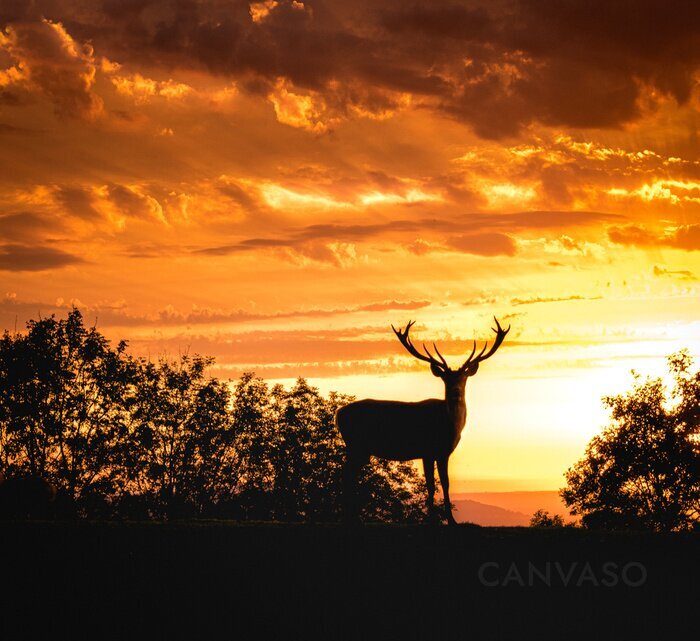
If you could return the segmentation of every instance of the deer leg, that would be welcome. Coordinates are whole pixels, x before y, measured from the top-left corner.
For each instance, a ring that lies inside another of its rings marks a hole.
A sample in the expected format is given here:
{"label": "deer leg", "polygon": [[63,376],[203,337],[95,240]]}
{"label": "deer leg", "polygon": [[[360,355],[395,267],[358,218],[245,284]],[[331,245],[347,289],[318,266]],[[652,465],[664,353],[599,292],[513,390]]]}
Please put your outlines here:
{"label": "deer leg", "polygon": [[437,464],[438,472],[443,492],[445,515],[449,525],[456,525],[456,521],[452,513],[451,504],[449,494],[448,460],[448,456],[443,459],[438,459]]}
{"label": "deer leg", "polygon": [[427,501],[427,519],[432,520],[435,514],[434,507],[435,482],[434,471],[435,462],[433,459],[425,458],[423,460],[423,466],[427,489],[428,494]]}
{"label": "deer leg", "polygon": [[359,514],[359,508],[357,496],[357,477],[362,467],[368,462],[369,458],[364,455],[349,451],[346,452],[346,460],[343,470],[343,488],[344,510],[344,520],[348,523],[355,523],[360,521]]}

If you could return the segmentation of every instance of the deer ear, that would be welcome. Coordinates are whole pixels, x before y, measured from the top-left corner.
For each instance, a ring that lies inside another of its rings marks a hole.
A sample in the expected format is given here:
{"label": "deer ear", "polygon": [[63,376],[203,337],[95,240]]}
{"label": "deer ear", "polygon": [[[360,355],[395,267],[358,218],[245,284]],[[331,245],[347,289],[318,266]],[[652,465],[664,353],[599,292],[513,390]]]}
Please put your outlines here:
{"label": "deer ear", "polygon": [[472,376],[477,373],[479,367],[479,363],[475,363],[468,368],[467,372],[467,376]]}
{"label": "deer ear", "polygon": [[437,377],[442,377],[443,372],[439,367],[434,364],[431,364],[430,368],[433,375]]}

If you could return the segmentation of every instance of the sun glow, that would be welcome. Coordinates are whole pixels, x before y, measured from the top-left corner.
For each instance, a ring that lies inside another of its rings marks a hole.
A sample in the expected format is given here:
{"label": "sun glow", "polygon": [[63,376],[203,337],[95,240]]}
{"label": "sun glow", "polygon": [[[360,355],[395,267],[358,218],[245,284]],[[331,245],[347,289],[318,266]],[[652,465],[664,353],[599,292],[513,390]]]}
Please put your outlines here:
{"label": "sun glow", "polygon": [[637,197],[645,201],[663,200],[668,201],[673,204],[679,204],[684,202],[695,203],[700,203],[700,182],[692,181],[664,180],[657,180],[651,183],[647,183],[636,189],[630,190],[622,188],[612,188],[607,192],[613,196],[628,197]]}
{"label": "sun glow", "polygon": [[510,183],[500,183],[486,186],[484,190],[491,206],[495,206],[510,202],[517,203],[525,203],[535,198],[537,194],[536,190],[530,186],[518,185]]}
{"label": "sun glow", "polygon": [[365,206],[379,204],[414,203],[423,202],[438,202],[443,200],[441,196],[434,194],[429,194],[417,189],[411,189],[403,194],[391,193],[373,192],[359,196],[359,202]]}
{"label": "sun glow", "polygon": [[268,184],[260,187],[260,191],[267,204],[276,209],[291,208],[317,207],[326,208],[341,208],[350,207],[349,203],[339,201],[328,195],[309,193],[300,193],[275,184]]}

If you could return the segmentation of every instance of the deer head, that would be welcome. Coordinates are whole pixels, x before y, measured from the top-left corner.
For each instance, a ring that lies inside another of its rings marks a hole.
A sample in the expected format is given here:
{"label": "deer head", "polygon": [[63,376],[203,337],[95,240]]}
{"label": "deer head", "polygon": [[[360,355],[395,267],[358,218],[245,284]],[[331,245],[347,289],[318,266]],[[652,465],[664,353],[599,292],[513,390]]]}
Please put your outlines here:
{"label": "deer head", "polygon": [[498,321],[494,316],[496,327],[491,329],[496,333],[495,341],[487,352],[488,340],[484,345],[480,352],[476,354],[477,344],[474,340],[473,347],[470,355],[459,368],[455,369],[450,368],[434,342],[433,349],[438,358],[433,355],[426,346],[422,343],[422,352],[418,350],[409,337],[409,333],[415,321],[409,322],[403,330],[397,329],[392,325],[392,329],[403,346],[411,355],[430,364],[430,369],[434,376],[441,378],[445,385],[447,401],[463,398],[464,390],[468,377],[473,376],[478,370],[479,364],[492,356],[498,349],[510,330],[510,326],[504,330],[500,325]]}

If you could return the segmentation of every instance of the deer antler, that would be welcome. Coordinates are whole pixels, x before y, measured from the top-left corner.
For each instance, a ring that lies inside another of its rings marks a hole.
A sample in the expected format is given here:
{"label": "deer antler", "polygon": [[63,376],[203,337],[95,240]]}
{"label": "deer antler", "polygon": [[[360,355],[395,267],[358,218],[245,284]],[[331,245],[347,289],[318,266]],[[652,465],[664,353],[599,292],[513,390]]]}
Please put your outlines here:
{"label": "deer antler", "polygon": [[463,365],[460,367],[459,371],[464,371],[470,366],[481,362],[491,357],[498,349],[502,343],[505,337],[510,330],[511,326],[504,330],[500,325],[495,316],[493,317],[497,327],[492,329],[496,334],[496,338],[494,343],[487,353],[485,349],[489,346],[487,341],[479,354],[474,359],[474,355],[476,351],[476,341],[474,341],[472,351],[470,355]]}
{"label": "deer antler", "polygon": [[422,346],[424,354],[419,351],[414,345],[409,337],[409,331],[416,321],[411,321],[406,326],[404,330],[398,330],[391,324],[392,329],[401,343],[408,352],[415,357],[423,361],[427,362],[443,371],[450,371],[447,363],[433,342],[433,346],[440,360],[439,362],[429,351],[424,344]]}

